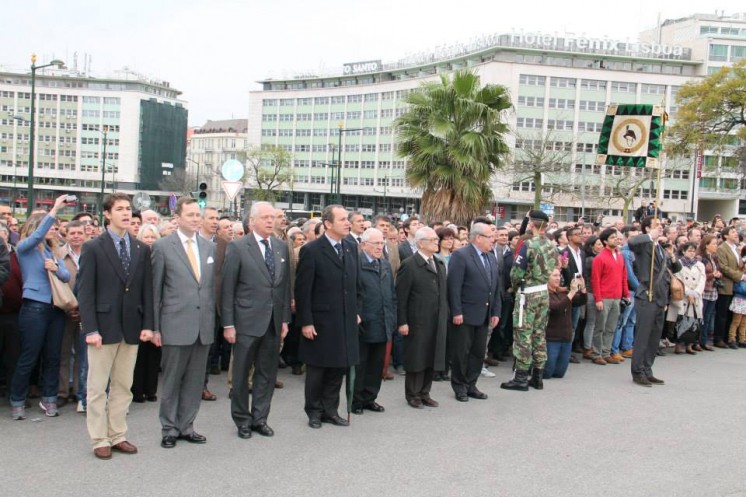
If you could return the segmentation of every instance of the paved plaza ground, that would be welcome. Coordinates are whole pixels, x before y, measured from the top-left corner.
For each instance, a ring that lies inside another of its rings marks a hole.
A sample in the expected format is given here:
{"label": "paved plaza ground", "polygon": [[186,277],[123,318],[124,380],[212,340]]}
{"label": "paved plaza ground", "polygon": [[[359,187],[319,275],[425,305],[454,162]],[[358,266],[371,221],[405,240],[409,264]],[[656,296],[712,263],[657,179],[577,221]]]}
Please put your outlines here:
{"label": "paved plaza ground", "polygon": [[442,406],[417,410],[408,407],[403,398],[403,376],[384,384],[379,400],[387,412],[353,416],[351,427],[341,428],[326,424],[319,430],[308,429],[303,408],[303,378],[279,371],[286,388],[276,391],[269,423],[277,434],[272,438],[239,439],[230,417],[225,374],[210,377],[210,387],[220,398],[215,402],[204,402],[194,427],[209,440],[205,446],[180,442],[171,450],[161,449],[157,403],[132,404],[129,417],[129,439],[141,449],[135,457],[115,453],[111,461],[96,460],[89,448],[84,418],[67,405],[59,418],[45,418],[34,404],[26,421],[12,422],[7,404],[0,408],[0,485],[4,496],[46,495],[51,496],[432,496],[746,496],[742,461],[746,460],[746,351],[727,351],[658,358],[655,372],[667,385],[648,389],[632,384],[628,361],[621,365],[572,365],[566,379],[547,381],[544,391],[510,392],[498,388],[510,375],[507,364],[492,369],[498,377],[480,379],[479,386],[490,399],[457,403],[448,383],[435,383],[432,395]]}

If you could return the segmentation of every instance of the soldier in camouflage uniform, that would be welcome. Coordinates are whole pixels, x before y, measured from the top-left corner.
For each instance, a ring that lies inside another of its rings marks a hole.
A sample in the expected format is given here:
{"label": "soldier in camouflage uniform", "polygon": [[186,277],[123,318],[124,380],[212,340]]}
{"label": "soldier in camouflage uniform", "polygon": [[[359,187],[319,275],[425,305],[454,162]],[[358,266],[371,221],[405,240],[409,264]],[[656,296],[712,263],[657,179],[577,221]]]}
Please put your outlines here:
{"label": "soldier in camouflage uniform", "polygon": [[[531,210],[528,215],[533,237],[524,241],[515,258],[510,277],[516,300],[513,316],[514,338],[513,352],[515,360],[515,369],[514,376],[510,381],[501,384],[501,388],[511,390],[527,391],[529,385],[537,389],[543,389],[543,369],[547,359],[545,330],[547,325],[549,310],[549,298],[547,285],[550,275],[557,265],[556,251],[553,244],[546,238],[544,233],[549,220],[543,211]],[[532,380],[528,380],[529,370],[533,366]]]}

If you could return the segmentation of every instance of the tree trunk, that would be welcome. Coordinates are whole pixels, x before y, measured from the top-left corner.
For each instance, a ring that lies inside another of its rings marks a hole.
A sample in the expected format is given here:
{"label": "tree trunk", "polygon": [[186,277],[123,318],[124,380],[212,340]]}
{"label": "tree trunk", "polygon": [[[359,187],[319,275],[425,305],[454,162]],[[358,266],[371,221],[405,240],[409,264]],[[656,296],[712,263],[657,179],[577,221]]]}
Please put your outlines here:
{"label": "tree trunk", "polygon": [[534,182],[535,188],[534,197],[534,201],[533,210],[539,210],[541,205],[543,185],[542,182],[542,176],[541,172],[534,172]]}

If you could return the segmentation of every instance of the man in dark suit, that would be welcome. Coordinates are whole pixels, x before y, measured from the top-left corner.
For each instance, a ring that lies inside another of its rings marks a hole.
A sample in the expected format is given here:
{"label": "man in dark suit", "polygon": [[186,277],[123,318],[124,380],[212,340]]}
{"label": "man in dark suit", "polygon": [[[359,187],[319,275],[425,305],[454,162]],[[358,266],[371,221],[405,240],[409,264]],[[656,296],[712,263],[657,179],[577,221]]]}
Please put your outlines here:
{"label": "man in dark suit", "polygon": [[359,253],[358,294],[361,316],[359,331],[360,362],[356,369],[356,374],[352,412],[361,415],[365,409],[375,412],[383,412],[385,408],[376,402],[381,385],[384,360],[388,342],[396,326],[396,301],[393,276],[390,263],[383,257],[384,238],[383,233],[377,229],[372,228],[365,231],[361,238],[361,253]]}
{"label": "man in dark suit", "polygon": [[365,220],[364,216],[358,211],[354,211],[349,213],[348,218],[350,222],[350,233],[346,238],[351,241],[355,243],[359,246],[362,240],[362,235],[365,230],[364,226]]}
{"label": "man in dark suit", "polygon": [[[631,370],[634,383],[647,387],[665,384],[653,375],[652,367],[654,362],[663,330],[665,308],[668,302],[671,277],[671,272],[678,272],[682,265],[674,258],[672,246],[665,250],[658,242],[661,233],[659,219],[649,217],[642,220],[641,227],[643,233],[628,240],[628,247],[635,254],[634,271],[639,283],[635,296],[635,307],[637,315]],[[652,299],[649,293],[651,278],[651,262],[654,256],[655,261],[653,271],[653,292]]]}
{"label": "man in dark suit", "polygon": [[152,277],[150,251],[145,245],[127,234],[131,213],[131,204],[128,195],[113,192],[103,203],[104,215],[109,222],[107,230],[100,236],[83,245],[77,281],[81,329],[88,347],[87,425],[95,456],[101,459],[111,459],[112,449],[127,454],[136,454],[137,448],[126,439],[127,426],[126,417],[132,397],[131,388],[139,341],[152,341],[154,321]]}
{"label": "man in dark suit", "polygon": [[487,395],[477,389],[476,384],[481,372],[486,349],[488,329],[496,327],[499,322],[501,306],[499,270],[493,252],[493,226],[485,223],[474,223],[469,235],[471,243],[453,253],[448,266],[448,299],[453,327],[451,331],[451,359],[452,367],[451,384],[458,401],[467,402],[469,397],[477,399],[486,399]]}
{"label": "man in dark suit", "polygon": [[402,223],[402,228],[407,236],[407,239],[399,244],[399,258],[402,262],[407,258],[412,256],[417,251],[417,247],[415,239],[416,232],[424,225],[415,217],[409,217]]}
{"label": "man in dark suit", "polygon": [[[563,257],[567,258],[568,263],[565,267],[561,269],[562,279],[562,285],[569,288],[571,281],[577,277],[582,278],[585,262],[585,253],[582,248],[581,228],[577,226],[567,229],[567,235],[568,245],[562,253]],[[575,337],[578,324],[580,320],[581,310],[585,304],[574,304],[572,308],[572,315],[573,337]]]}
{"label": "man in dark suit", "polygon": [[510,257],[510,249],[508,239],[508,229],[504,226],[494,228],[494,246],[493,250],[500,275],[499,281],[501,300],[501,314],[499,324],[492,330],[488,339],[487,356],[484,363],[489,366],[497,366],[499,357],[501,350],[506,348],[502,333],[504,326],[505,307],[504,303],[506,297],[511,297],[506,294],[509,284],[509,279],[507,285],[504,284],[505,279],[503,269],[506,257]]}
{"label": "man in dark suit", "polygon": [[305,408],[311,428],[321,428],[321,422],[328,422],[340,426],[347,426],[349,422],[338,415],[340,389],[345,372],[359,362],[358,329],[359,317],[357,295],[358,246],[346,239],[350,229],[349,221],[345,209],[339,205],[330,205],[323,210],[322,217],[325,231],[323,236],[301,248],[295,282],[296,317],[301,328],[302,337],[299,349],[300,360],[307,365],[305,392]]}
{"label": "man in dark suit", "polygon": [[162,427],[162,448],[174,448],[178,439],[197,444],[206,443],[206,438],[194,431],[193,424],[198,413],[204,385],[205,371],[210,346],[214,341],[215,311],[214,268],[215,245],[198,235],[201,223],[201,214],[195,198],[182,197],[177,203],[175,212],[178,228],[174,233],[155,242],[152,247],[155,343],[163,346],[162,366],[163,370],[161,405],[159,415]]}
{"label": "man in dark suit", "polygon": [[[273,206],[267,202],[258,202],[252,205],[250,213],[252,232],[241,238],[230,243],[226,251],[221,294],[222,319],[225,337],[228,343],[233,344],[233,354],[231,414],[240,438],[249,439],[253,430],[264,436],[273,436],[274,432],[267,424],[277,373],[280,342],[287,334],[290,320],[290,257],[286,243],[272,236],[275,212]],[[249,404],[248,376],[254,366],[251,410]]]}
{"label": "man in dark suit", "polygon": [[398,272],[396,284],[399,333],[404,337],[405,399],[411,407],[420,409],[424,406],[437,407],[439,403],[430,397],[434,371],[441,371],[445,369],[448,310],[446,268],[442,260],[433,256],[438,250],[438,237],[433,229],[425,227],[419,230],[415,237],[418,249],[413,256],[403,261]]}

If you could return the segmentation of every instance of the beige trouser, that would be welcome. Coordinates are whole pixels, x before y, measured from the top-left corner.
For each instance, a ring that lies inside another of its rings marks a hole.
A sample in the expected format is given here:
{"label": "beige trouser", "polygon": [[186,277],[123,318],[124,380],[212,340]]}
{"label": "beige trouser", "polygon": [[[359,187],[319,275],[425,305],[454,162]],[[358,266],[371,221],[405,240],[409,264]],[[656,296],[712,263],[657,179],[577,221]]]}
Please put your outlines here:
{"label": "beige trouser", "polygon": [[[127,425],[126,420],[127,412],[132,399],[131,389],[138,348],[138,345],[129,345],[123,341],[117,344],[104,345],[99,349],[89,345],[88,350],[87,405],[87,426],[93,448],[115,445],[126,440]],[[108,400],[106,391],[110,381]]]}
{"label": "beige trouser", "polygon": [[729,329],[728,338],[729,343],[736,341],[736,336],[738,336],[738,342],[742,343],[746,341],[746,315],[737,314],[733,312],[731,324]]}

